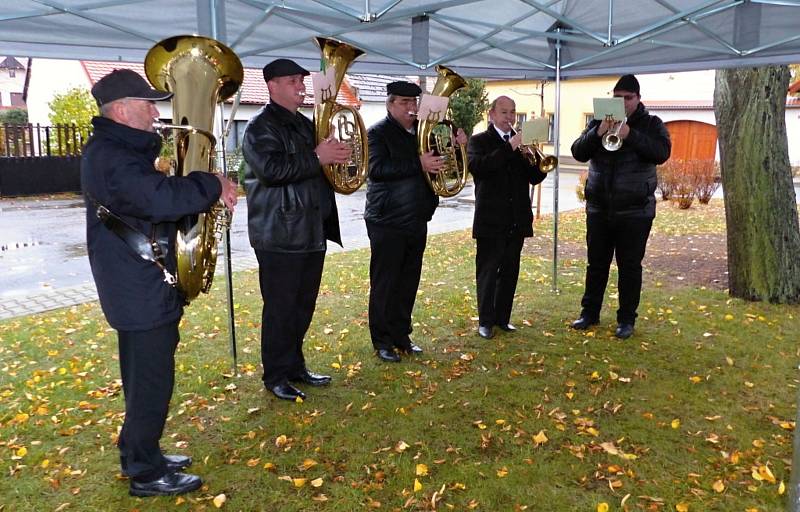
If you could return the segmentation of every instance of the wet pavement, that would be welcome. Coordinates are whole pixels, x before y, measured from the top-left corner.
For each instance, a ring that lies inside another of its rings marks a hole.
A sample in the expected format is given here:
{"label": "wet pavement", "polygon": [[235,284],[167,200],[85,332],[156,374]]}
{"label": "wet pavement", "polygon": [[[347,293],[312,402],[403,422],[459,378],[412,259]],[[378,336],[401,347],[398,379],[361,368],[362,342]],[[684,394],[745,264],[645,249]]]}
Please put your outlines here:
{"label": "wet pavement", "polygon": [[[0,199],[0,319],[9,318],[87,302],[97,298],[85,248],[85,211],[82,199],[78,195],[72,197]],[[350,195],[337,195],[344,249],[335,244],[329,244],[329,253],[368,247],[369,243],[363,218],[365,192],[364,188]],[[474,191],[471,183],[456,197],[442,200],[429,226],[429,235],[471,228],[474,202]],[[234,271],[257,268],[257,263],[247,237],[247,219],[246,202],[242,196],[235,214],[231,230],[231,263]],[[581,207],[574,193],[578,174],[562,170],[559,179],[559,212]],[[551,176],[544,183],[541,200],[541,214],[547,214],[553,211],[553,180]],[[218,271],[225,267],[219,262]]]}

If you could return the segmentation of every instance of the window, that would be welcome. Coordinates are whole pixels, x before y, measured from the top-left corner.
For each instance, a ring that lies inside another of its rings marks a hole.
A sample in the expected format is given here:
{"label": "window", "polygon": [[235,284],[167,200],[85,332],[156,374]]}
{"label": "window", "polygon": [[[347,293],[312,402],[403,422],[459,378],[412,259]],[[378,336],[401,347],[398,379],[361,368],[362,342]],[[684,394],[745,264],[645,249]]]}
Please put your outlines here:
{"label": "window", "polygon": [[8,69],[9,76],[10,78],[14,78],[16,75],[16,70],[11,68]]}
{"label": "window", "polygon": [[548,125],[548,143],[553,143],[554,137],[554,114],[551,113],[547,113]]}
{"label": "window", "polygon": [[584,116],[585,119],[584,128],[588,127],[589,123],[594,119],[594,114],[592,113],[585,113]]}
{"label": "window", "polygon": [[517,113],[516,116],[516,126],[519,127],[527,120],[527,114],[525,113]]}
{"label": "window", "polygon": [[11,106],[25,108],[26,105],[23,99],[23,93],[19,93],[11,92],[10,94]]}

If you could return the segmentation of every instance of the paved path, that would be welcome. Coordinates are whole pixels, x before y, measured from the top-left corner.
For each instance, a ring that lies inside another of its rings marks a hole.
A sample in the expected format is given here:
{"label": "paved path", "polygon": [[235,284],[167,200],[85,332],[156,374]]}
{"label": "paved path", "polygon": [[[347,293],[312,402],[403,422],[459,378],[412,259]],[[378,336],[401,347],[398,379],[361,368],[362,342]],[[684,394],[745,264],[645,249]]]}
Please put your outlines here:
{"label": "paved path", "polygon": [[[29,198],[0,200],[0,320],[98,300],[85,251],[85,211],[81,198],[76,196],[56,199]],[[329,253],[368,247],[369,243],[362,216],[365,197],[364,188],[351,195],[337,195],[344,249],[335,244],[329,244]],[[429,233],[434,234],[470,228],[472,222],[474,197],[471,181],[467,188],[456,197],[443,200],[429,225]],[[246,202],[242,199],[237,207],[231,232],[232,267],[234,272],[257,268],[257,261],[247,239],[247,227]],[[578,174],[561,171],[559,185],[559,210],[564,211],[579,207],[574,191]],[[552,212],[552,179],[547,179],[542,194],[542,214]],[[217,270],[221,273],[225,262],[220,258]]]}

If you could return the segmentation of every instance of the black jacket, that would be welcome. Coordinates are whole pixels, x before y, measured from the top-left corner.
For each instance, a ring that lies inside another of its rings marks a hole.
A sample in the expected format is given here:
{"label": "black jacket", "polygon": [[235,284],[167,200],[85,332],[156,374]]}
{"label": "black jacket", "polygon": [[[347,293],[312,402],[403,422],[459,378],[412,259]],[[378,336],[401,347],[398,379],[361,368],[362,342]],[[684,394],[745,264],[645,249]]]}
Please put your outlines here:
{"label": "black jacket", "polygon": [[185,302],[176,288],[164,282],[164,275],[157,265],[138,256],[131,247],[97,218],[95,205],[92,198],[147,236],[164,240],[162,247],[167,253],[167,268],[174,273],[176,266],[174,247],[177,220],[188,215],[205,212],[218,200],[222,190],[217,177],[205,172],[192,172],[184,177],[168,177],[154,168],[154,161],[160,151],[161,139],[157,134],[132,128],[102,117],[92,119],[94,131],[84,149],[81,164],[81,185],[86,197],[87,250],[102,309],[109,323],[114,329],[129,331],[149,330],[179,320]]}
{"label": "black jacket", "polygon": [[585,189],[586,207],[587,213],[602,213],[612,216],[617,215],[633,217],[651,218],[655,217],[655,199],[654,194],[657,184],[656,165],[662,164],[670,157],[671,143],[668,131],[660,119],[656,116],[649,115],[643,104],[639,103],[637,109],[627,120],[630,132],[619,150],[611,153],[601,146],[601,137],[596,134],[600,120],[593,120],[573,144],[571,150],[575,159],[582,162],[590,161],[588,180]]}
{"label": "black jacket", "polygon": [[438,197],[433,193],[424,177],[418,151],[416,136],[408,132],[387,113],[387,117],[372,126],[368,131],[369,157],[369,169],[365,210],[364,217],[367,222],[411,233],[420,231],[432,217],[439,201]]}
{"label": "black jacket", "polygon": [[342,244],[334,192],[324,175],[314,150],[316,146],[313,123],[299,112],[293,113],[272,102],[261,109],[247,124],[243,141],[243,154],[246,162],[245,185],[247,195],[249,239],[254,249],[286,253],[306,253],[326,250],[326,239]]}
{"label": "black jacket", "polygon": [[469,141],[468,150],[468,168],[474,178],[476,199],[473,226],[473,238],[515,235],[529,237],[533,235],[532,223],[533,217],[530,204],[529,185],[535,185],[543,181],[546,175],[524,157],[521,152],[513,149],[510,144],[502,139],[494,126],[490,124],[486,131],[472,136]]}

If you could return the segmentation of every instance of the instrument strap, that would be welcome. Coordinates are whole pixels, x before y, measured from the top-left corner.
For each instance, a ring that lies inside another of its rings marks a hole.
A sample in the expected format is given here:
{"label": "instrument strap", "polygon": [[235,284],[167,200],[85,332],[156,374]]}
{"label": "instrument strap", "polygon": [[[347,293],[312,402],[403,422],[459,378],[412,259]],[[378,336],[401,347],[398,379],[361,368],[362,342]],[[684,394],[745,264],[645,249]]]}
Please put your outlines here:
{"label": "instrument strap", "polygon": [[152,238],[147,236],[126,222],[120,217],[112,212],[93,198],[87,191],[86,196],[96,206],[96,215],[107,228],[113,232],[127,244],[138,256],[147,261],[153,262],[160,268],[164,275],[164,281],[175,288],[177,282],[176,277],[166,267],[165,257],[163,252],[157,241]]}

